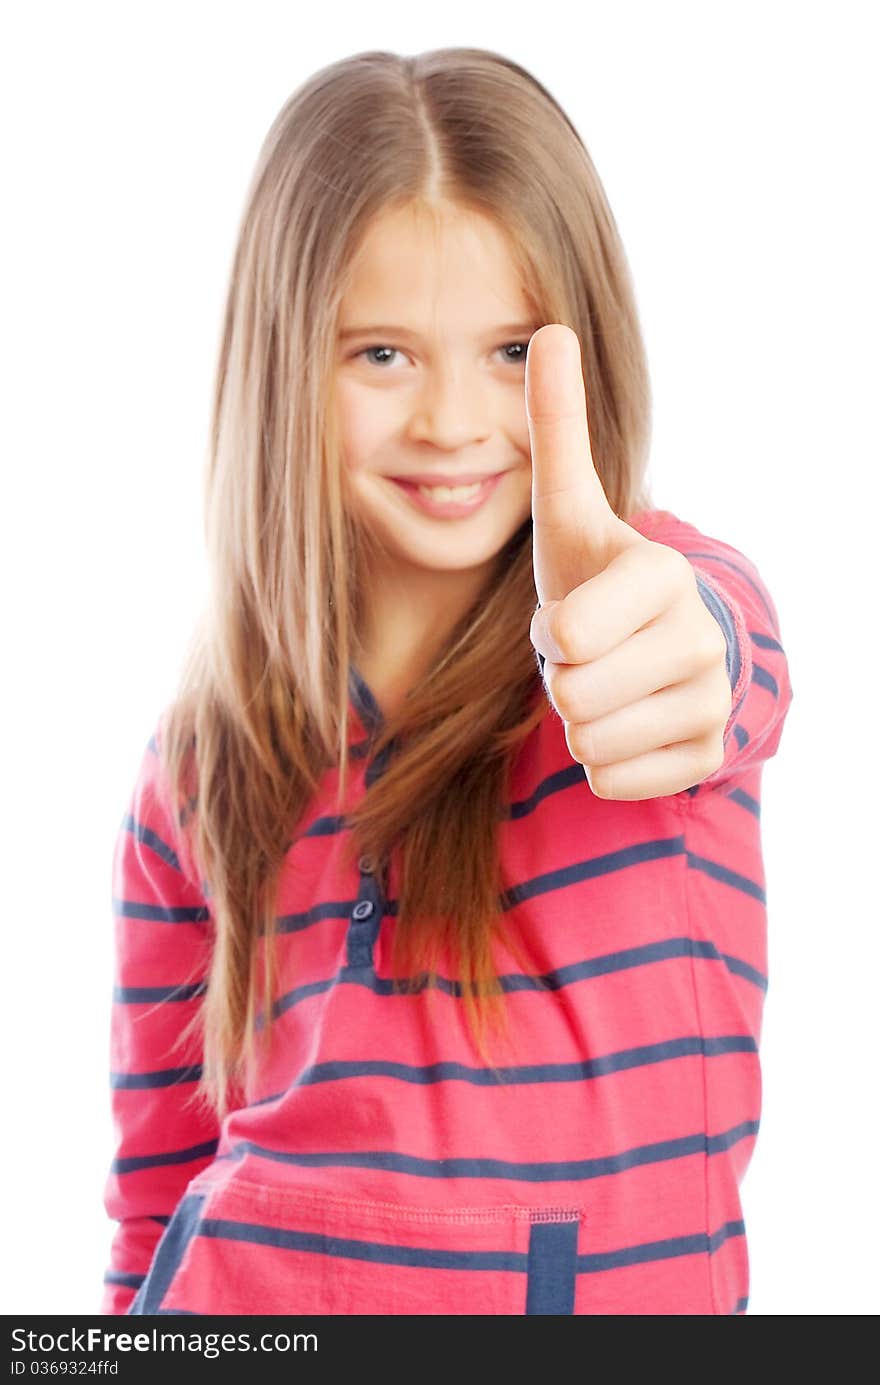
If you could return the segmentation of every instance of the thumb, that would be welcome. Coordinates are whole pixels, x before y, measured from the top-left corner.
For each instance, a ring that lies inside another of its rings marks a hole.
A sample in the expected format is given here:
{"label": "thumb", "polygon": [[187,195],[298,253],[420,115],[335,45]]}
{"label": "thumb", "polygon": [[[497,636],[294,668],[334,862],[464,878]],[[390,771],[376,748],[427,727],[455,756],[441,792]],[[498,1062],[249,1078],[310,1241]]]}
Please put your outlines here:
{"label": "thumb", "polygon": [[572,329],[562,324],[547,324],[530,338],[526,363],[526,406],[531,447],[532,481],[533,557],[537,594],[541,604],[564,597],[579,584],[602,571],[619,551],[640,536],[616,516],[606,496],[592,456],[579,338]]}

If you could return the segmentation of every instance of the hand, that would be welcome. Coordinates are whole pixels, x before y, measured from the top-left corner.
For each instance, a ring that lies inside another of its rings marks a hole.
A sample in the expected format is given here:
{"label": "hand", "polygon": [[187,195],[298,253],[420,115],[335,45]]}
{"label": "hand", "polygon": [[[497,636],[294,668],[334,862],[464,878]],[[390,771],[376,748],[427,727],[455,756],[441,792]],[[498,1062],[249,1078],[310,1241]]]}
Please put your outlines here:
{"label": "hand", "polygon": [[544,680],[552,703],[565,724],[566,741],[572,757],[583,765],[593,794],[604,799],[635,800],[673,794],[699,783],[723,763],[723,734],[732,706],[724,632],[701,599],[694,570],[686,557],[667,545],[650,541],[613,513],[595,469],[590,444],[579,338],[568,326],[548,323],[531,336],[527,356],[525,384],[532,467],[533,564],[538,603],[529,634],[535,649],[545,657]]}

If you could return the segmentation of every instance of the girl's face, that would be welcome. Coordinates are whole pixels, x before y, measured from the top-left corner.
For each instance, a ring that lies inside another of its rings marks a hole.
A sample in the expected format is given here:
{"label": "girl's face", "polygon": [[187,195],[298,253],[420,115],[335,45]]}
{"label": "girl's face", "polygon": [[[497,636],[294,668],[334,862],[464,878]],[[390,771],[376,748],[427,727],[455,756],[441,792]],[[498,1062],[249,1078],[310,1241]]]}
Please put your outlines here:
{"label": "girl's face", "polygon": [[[340,309],[335,378],[336,405],[349,499],[364,524],[379,532],[391,554],[406,567],[460,573],[486,567],[531,514],[531,464],[524,390],[527,341],[540,324],[523,292],[505,238],[492,220],[448,203],[440,225],[408,209],[380,214],[372,223],[352,267],[353,275]],[[420,505],[415,483],[419,477],[456,486],[475,477],[494,478],[480,489],[475,503],[469,493],[452,499],[468,507],[456,515],[442,514],[443,492]]]}

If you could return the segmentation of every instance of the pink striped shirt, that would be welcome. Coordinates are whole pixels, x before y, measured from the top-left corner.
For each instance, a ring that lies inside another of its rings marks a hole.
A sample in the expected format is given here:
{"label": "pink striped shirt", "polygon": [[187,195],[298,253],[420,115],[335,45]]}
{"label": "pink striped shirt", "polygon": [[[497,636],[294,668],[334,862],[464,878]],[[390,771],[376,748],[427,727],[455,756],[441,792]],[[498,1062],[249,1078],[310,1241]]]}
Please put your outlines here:
{"label": "pink striped shirt", "polygon": [[[479,1064],[468,1039],[459,991],[447,967],[434,995],[392,993],[389,960],[399,875],[395,854],[383,879],[366,859],[344,866],[345,816],[334,813],[337,770],[329,770],[288,851],[281,886],[275,1022],[281,1037],[258,1087],[219,1123],[185,1104],[199,1076],[200,1052],[172,1053],[171,1044],[201,1001],[211,948],[212,907],[173,823],[158,771],[159,722],[147,746],[112,861],[116,967],[111,1030],[111,1097],[117,1144],[103,1199],[108,1216],[118,1221],[100,1311],[110,1314],[738,1314],[746,1311],[750,1273],[739,1188],[754,1146],[761,1110],[759,1039],[767,980],[766,897],[760,826],[762,764],[776,752],[792,692],[774,604],[756,568],[742,553],[664,511],[642,511],[630,521],[648,537],[676,548],[692,562],[703,599],[726,633],[733,700],[722,767],[702,783],[678,794],[633,802],[597,799],[567,748],[563,723],[552,707],[519,751],[500,835],[507,921],[531,965],[525,973],[500,943],[497,955],[516,1042],[515,1059],[495,1071]],[[354,806],[388,762],[370,749],[382,713],[355,669],[351,672],[354,772],[346,802]]]}

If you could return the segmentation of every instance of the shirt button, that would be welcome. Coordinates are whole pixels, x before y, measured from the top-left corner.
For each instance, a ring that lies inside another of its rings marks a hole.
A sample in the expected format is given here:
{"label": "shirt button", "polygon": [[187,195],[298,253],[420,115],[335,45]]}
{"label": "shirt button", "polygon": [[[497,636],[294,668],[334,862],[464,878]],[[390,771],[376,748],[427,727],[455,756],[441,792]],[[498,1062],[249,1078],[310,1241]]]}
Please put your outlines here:
{"label": "shirt button", "polygon": [[357,920],[361,920],[370,916],[374,910],[374,906],[372,902],[368,900],[361,900],[356,905],[351,916]]}
{"label": "shirt button", "polygon": [[372,858],[367,855],[362,855],[358,861],[358,867],[360,872],[364,874],[372,874],[374,867],[374,863]]}

